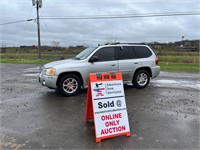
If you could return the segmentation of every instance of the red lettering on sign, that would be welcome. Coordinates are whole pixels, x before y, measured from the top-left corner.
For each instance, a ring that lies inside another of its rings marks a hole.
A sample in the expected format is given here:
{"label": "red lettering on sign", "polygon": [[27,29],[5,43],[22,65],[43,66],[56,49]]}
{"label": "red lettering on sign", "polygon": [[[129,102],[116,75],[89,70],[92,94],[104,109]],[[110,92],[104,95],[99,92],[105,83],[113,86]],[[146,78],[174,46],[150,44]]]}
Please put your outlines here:
{"label": "red lettering on sign", "polygon": [[119,121],[121,120],[114,120],[116,121],[111,121],[105,122],[105,126],[107,127],[111,126],[115,126],[119,125]]}
{"label": "red lettering on sign", "polygon": [[112,114],[106,115],[102,115],[101,118],[102,121],[109,120],[122,118],[122,114],[120,113],[116,114]]}
{"label": "red lettering on sign", "polygon": [[105,135],[111,133],[119,132],[124,131],[126,130],[126,126],[117,126],[119,127],[115,127],[104,129],[101,130],[101,135]]}

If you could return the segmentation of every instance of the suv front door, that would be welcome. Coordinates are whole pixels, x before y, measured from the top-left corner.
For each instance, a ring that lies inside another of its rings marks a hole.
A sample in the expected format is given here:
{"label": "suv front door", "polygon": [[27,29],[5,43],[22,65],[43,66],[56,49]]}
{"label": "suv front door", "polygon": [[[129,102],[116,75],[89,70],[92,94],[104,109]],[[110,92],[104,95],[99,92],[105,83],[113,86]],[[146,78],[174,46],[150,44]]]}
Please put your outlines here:
{"label": "suv front door", "polygon": [[116,54],[115,47],[102,47],[104,48],[100,48],[97,52],[95,52],[91,58],[95,56],[96,57],[96,61],[92,62],[91,63],[89,59],[89,62],[87,64],[86,70],[88,74],[91,73],[96,73],[98,77],[101,73],[105,73],[105,72],[113,74],[113,73],[118,72],[118,63],[116,59]]}

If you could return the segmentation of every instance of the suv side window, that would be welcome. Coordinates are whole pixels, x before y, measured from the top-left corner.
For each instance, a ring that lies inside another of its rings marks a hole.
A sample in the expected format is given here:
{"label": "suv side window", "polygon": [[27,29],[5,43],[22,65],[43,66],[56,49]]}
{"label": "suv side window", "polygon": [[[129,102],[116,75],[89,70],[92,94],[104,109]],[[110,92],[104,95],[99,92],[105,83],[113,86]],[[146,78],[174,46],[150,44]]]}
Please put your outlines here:
{"label": "suv side window", "polygon": [[100,62],[101,61],[109,61],[116,60],[115,53],[115,48],[113,47],[105,47],[100,49],[92,56],[98,56]]}
{"label": "suv side window", "polygon": [[139,58],[146,58],[151,56],[152,54],[152,53],[147,47],[141,46],[134,46],[134,51],[138,59]]}
{"label": "suv side window", "polygon": [[117,48],[118,50],[118,59],[121,60],[130,59],[134,59],[135,57],[135,55],[132,49],[132,47],[128,46],[125,46]]}

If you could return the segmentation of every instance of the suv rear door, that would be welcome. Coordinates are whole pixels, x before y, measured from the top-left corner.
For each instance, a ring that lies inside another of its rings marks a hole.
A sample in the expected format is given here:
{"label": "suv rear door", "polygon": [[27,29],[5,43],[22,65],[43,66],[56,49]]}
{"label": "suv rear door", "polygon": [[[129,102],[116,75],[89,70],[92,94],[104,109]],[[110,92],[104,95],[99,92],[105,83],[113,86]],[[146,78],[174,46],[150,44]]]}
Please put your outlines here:
{"label": "suv rear door", "polygon": [[127,81],[132,81],[134,73],[137,68],[141,67],[141,60],[137,58],[135,54],[132,46],[119,46],[121,47],[117,47],[117,56],[118,60],[119,72],[121,72],[123,76],[123,80],[126,82]]}

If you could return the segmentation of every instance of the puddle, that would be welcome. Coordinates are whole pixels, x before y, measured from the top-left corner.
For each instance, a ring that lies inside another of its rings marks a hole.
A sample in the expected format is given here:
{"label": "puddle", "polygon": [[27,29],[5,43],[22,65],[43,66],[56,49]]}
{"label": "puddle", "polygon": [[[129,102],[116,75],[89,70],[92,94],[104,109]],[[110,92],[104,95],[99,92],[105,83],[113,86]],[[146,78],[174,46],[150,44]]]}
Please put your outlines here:
{"label": "puddle", "polygon": [[177,81],[173,80],[157,80],[153,81],[150,82],[153,82],[163,84],[170,84],[175,83],[173,84],[179,83]]}
{"label": "puddle", "polygon": [[35,67],[31,68],[23,69],[22,73],[23,72],[39,72],[40,71],[40,67]]}
{"label": "puddle", "polygon": [[34,68],[30,68],[24,69],[21,71],[23,72],[22,76],[26,76],[35,77],[39,76],[40,68],[41,67],[32,67]]}
{"label": "puddle", "polygon": [[187,88],[191,88],[195,89],[200,90],[200,82],[196,81],[192,81],[178,80],[174,81],[176,80],[170,80],[166,79],[168,80],[160,79],[162,80],[152,80],[151,83],[153,83],[153,86],[162,87],[166,87],[181,88],[179,87]]}
{"label": "puddle", "polygon": [[28,74],[22,74],[22,76],[27,76],[34,77],[38,77],[39,75],[39,73],[32,73]]}

